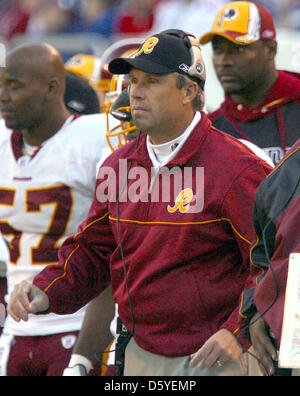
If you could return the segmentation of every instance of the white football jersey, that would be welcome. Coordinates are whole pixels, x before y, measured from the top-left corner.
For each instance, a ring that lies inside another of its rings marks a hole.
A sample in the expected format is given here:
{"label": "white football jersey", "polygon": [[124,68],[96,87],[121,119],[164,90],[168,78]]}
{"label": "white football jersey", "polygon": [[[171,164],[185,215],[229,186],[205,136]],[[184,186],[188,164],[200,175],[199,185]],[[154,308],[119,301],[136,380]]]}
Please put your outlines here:
{"label": "white football jersey", "polygon": [[[24,280],[31,280],[43,269],[45,265],[57,263],[57,254],[58,248],[67,237],[76,233],[79,225],[86,217],[94,196],[94,191],[96,179],[96,166],[102,155],[102,150],[107,146],[105,137],[106,127],[106,118],[104,114],[97,114],[77,118],[66,124],[52,137],[45,142],[32,158],[23,156],[21,144],[22,140],[19,132],[9,130],[5,127],[4,122],[0,120],[0,156],[1,160],[0,175],[0,230],[9,245],[10,258],[7,270],[8,297],[15,285]],[[5,324],[5,332],[10,334],[26,336],[45,335],[80,330],[85,310],[82,309],[75,314],[62,316],[53,314],[41,315],[30,315],[29,321],[17,323],[12,318],[8,317]]]}
{"label": "white football jersey", "polygon": [[1,234],[0,235],[0,278],[5,278],[6,276],[6,268],[8,260],[8,250],[3,238]]}

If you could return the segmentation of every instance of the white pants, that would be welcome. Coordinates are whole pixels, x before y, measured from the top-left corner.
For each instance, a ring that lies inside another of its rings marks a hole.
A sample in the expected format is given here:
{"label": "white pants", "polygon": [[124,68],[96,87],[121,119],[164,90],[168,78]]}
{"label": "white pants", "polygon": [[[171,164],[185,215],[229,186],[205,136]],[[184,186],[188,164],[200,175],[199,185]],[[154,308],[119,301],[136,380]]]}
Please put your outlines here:
{"label": "white pants", "polygon": [[14,339],[14,336],[3,332],[0,338],[0,376],[6,376],[7,374],[7,365],[10,354],[10,351],[12,343]]}

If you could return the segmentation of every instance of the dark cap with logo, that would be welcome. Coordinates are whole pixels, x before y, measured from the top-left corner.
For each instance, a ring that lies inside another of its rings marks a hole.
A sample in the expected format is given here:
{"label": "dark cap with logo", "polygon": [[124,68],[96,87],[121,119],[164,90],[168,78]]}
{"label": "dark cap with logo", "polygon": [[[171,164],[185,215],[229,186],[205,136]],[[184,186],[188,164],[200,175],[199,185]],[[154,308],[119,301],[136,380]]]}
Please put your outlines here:
{"label": "dark cap with logo", "polygon": [[187,76],[191,79],[197,82],[203,90],[204,87],[206,75],[204,62],[199,44],[195,38],[188,33],[178,30],[170,30],[154,35],[146,40],[132,57],[128,58],[117,58],[111,61],[109,65],[109,71],[113,74],[128,74],[133,67],[144,72],[154,74],[160,74],[176,72]]}

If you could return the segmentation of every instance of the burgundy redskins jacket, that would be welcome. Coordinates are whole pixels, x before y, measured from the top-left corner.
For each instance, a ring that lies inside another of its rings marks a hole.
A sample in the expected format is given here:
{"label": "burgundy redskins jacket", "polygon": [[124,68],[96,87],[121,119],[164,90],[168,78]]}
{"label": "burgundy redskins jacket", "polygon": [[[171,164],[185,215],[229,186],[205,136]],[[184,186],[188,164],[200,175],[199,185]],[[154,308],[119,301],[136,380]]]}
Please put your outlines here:
{"label": "burgundy redskins jacket", "polygon": [[[146,136],[142,135],[138,144],[134,141],[113,153],[103,164],[102,169],[108,174],[99,178],[96,186],[95,199],[86,221],[80,226],[78,234],[68,239],[59,251],[59,266],[49,266],[35,278],[34,284],[46,292],[50,300],[50,310],[59,314],[73,312],[94,298],[111,283],[114,299],[118,305],[120,317],[128,330],[133,331],[135,340],[139,346],[153,353],[168,356],[183,356],[197,351],[209,337],[222,327],[236,333],[238,328],[239,312],[239,298],[248,275],[250,247],[255,238],[252,216],[255,192],[258,186],[271,170],[267,164],[252,154],[249,149],[232,137],[213,128],[205,113],[178,154],[168,165],[161,177],[154,176],[146,145]],[[183,187],[176,190],[175,185],[184,172],[192,169],[192,176],[184,178]],[[112,185],[116,185],[117,195],[122,196],[117,204],[115,190],[108,191]],[[179,175],[164,179],[170,169]],[[147,175],[146,185],[141,186],[138,181]],[[100,202],[107,192],[110,202]],[[139,197],[134,203],[134,193]],[[131,194],[131,201],[125,198]]]}
{"label": "burgundy redskins jacket", "polygon": [[300,253],[300,138],[284,159],[265,180],[258,189],[255,203],[254,218],[255,229],[257,234],[257,240],[251,251],[252,276],[243,294],[241,313],[247,323],[255,312],[264,313],[264,317],[276,338],[278,345],[280,344],[281,336],[289,258],[290,253]]}

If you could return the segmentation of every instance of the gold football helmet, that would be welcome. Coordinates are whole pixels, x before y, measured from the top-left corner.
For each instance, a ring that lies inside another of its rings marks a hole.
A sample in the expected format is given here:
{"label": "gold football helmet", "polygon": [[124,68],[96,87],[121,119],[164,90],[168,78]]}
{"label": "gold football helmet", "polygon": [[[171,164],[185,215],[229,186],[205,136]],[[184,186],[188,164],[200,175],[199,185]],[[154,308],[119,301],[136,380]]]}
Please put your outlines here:
{"label": "gold football helmet", "polygon": [[[136,127],[131,122],[131,115],[128,91],[129,80],[127,75],[113,75],[111,79],[110,90],[106,96],[106,106],[107,128],[106,139],[112,151],[126,144],[130,140],[136,137],[137,133]],[[140,47],[143,39],[124,39],[114,44],[104,52],[102,59],[102,73],[109,73],[108,68],[110,61],[118,57],[129,57],[134,55]]]}
{"label": "gold football helmet", "polygon": [[66,72],[75,74],[87,81],[94,88],[98,95],[101,106],[101,112],[106,112],[108,103],[110,102],[111,94],[111,84],[113,76],[108,69],[108,65],[112,59],[119,57],[128,57],[133,50],[139,48],[142,40],[132,38],[128,38],[116,42],[107,48],[102,54],[101,58],[93,55],[83,54],[77,54],[66,61],[65,66]]}
{"label": "gold football helmet", "polygon": [[128,87],[126,87],[114,101],[110,101],[107,107],[106,115],[107,123],[107,130],[106,137],[108,144],[112,151],[116,150],[115,149],[123,146],[136,137],[137,137],[138,133],[136,126],[131,122],[131,111],[130,107],[128,91]]}
{"label": "gold football helmet", "polygon": [[105,112],[105,97],[106,93],[110,91],[110,85],[111,75],[107,76],[107,78],[100,79],[102,65],[101,58],[93,55],[81,54],[77,54],[66,61],[65,66],[65,72],[70,73],[77,75],[89,83],[94,89],[97,92],[101,106],[101,112]]}

